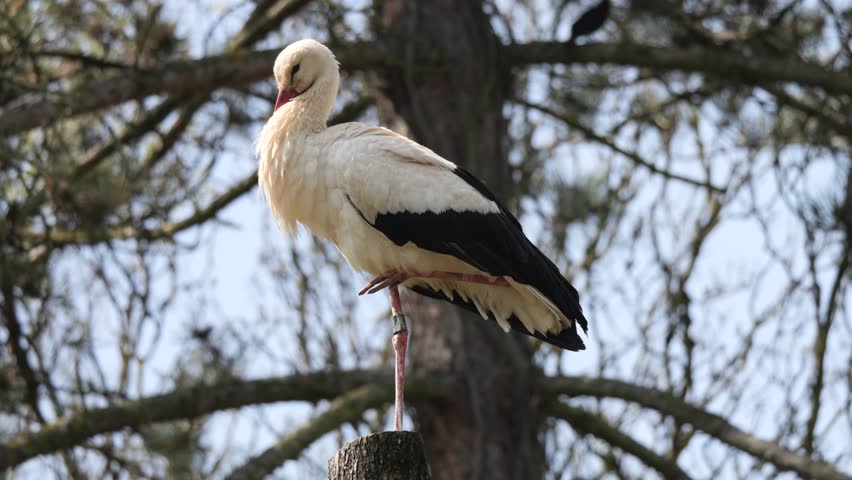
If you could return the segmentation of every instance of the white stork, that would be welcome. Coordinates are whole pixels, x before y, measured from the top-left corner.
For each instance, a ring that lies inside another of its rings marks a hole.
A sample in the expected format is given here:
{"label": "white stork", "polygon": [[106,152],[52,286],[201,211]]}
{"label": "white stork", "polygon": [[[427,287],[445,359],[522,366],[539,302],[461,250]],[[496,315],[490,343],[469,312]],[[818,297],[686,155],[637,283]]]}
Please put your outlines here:
{"label": "white stork", "polygon": [[395,326],[393,344],[396,355],[396,390],[395,430],[401,430],[404,365],[407,335],[397,287],[402,286],[423,295],[452,302],[497,323],[504,331],[515,330],[568,350],[585,349],[577,327],[587,328],[577,292],[543,253],[526,238],[520,225],[479,179],[460,167],[411,140],[392,131],[358,122],[325,127],[336,98],[339,82],[338,63],[330,50],[319,42],[308,39],[292,43],[277,56],[273,71],[279,90],[273,113],[258,139],[260,189],[281,229],[293,233],[298,222],[335,245],[352,267],[375,277],[359,294],[389,289]]}

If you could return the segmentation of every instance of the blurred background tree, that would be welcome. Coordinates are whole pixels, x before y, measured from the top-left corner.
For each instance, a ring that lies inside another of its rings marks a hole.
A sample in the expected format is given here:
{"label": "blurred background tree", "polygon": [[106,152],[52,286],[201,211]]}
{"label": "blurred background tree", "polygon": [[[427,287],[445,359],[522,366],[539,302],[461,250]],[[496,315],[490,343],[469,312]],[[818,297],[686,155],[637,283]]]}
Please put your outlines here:
{"label": "blurred background tree", "polygon": [[361,281],[332,248],[307,236],[287,240],[277,232],[257,194],[253,141],[272,109],[275,93],[270,67],[278,51],[292,41],[311,36],[329,44],[341,62],[343,82],[334,122],[360,120],[392,126],[479,175],[520,217],[527,231],[579,289],[591,326],[587,351],[573,355],[509,334],[449,307],[419,299],[413,309],[409,422],[423,435],[435,479],[602,478],[845,478],[852,470],[852,321],[847,307],[852,209],[850,146],[852,124],[852,7],[841,1],[613,1],[608,22],[592,35],[573,39],[571,24],[597,2],[576,0],[504,1],[118,0],[0,1],[0,450],[0,467],[11,478],[324,478],[326,461],[344,440],[387,428],[391,394],[388,308],[383,299],[355,299]]}

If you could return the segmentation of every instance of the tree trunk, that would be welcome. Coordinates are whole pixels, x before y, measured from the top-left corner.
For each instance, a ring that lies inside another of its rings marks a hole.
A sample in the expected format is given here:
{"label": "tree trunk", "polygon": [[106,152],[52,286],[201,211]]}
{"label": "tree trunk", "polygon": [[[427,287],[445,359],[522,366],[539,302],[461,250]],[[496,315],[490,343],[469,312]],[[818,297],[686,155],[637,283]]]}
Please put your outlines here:
{"label": "tree trunk", "polygon": [[423,447],[423,441],[416,432],[384,432],[359,438],[344,445],[329,461],[329,480],[430,480],[431,478]]}
{"label": "tree trunk", "polygon": [[[404,303],[410,311],[411,345],[411,371],[421,373],[433,372],[456,377],[467,387],[447,403],[413,402],[415,424],[423,439],[435,478],[448,479],[497,480],[542,478],[544,469],[543,420],[537,413],[531,382],[539,373],[533,363],[529,341],[516,334],[506,334],[493,322],[441,302],[412,295],[405,295]],[[501,46],[479,2],[447,0],[385,0],[374,28],[377,38],[394,56],[394,68],[386,72],[383,90],[415,138],[449,160],[464,166],[485,181],[500,199],[509,200],[513,192],[505,140],[507,125],[502,110],[511,90],[511,73],[501,58]],[[415,64],[415,59],[437,59],[439,64]]]}

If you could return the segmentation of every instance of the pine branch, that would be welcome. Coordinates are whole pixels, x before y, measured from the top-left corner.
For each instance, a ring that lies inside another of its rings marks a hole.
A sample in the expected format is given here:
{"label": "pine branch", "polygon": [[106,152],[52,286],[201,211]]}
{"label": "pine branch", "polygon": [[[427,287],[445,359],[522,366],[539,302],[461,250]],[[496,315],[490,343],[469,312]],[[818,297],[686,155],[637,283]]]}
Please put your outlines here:
{"label": "pine branch", "polygon": [[17,231],[17,235],[29,241],[41,244],[47,242],[52,247],[61,247],[69,245],[83,245],[130,239],[153,240],[172,239],[176,234],[214,218],[218,213],[244,194],[254,188],[257,184],[257,172],[254,171],[243,178],[207,205],[185,218],[175,222],[167,222],[156,228],[144,228],[133,226],[123,226],[97,230],[52,230],[47,233],[25,229]]}
{"label": "pine branch", "polygon": [[[175,222],[166,222],[155,228],[141,228],[129,225],[98,230],[67,230],[51,229],[48,233],[29,229],[16,230],[16,235],[32,243],[41,245],[48,244],[55,249],[70,245],[87,245],[127,239],[157,240],[172,239],[176,234],[214,218],[217,214],[257,185],[257,170],[254,170],[224,192],[206,206],[185,218]],[[361,115],[374,102],[372,97],[364,95],[344,106],[339,113],[329,120],[330,125],[352,121]],[[190,104],[187,108],[192,108],[195,104]]]}
{"label": "pine branch", "polygon": [[[157,68],[121,73],[62,92],[47,92],[22,96],[0,111],[0,136],[6,136],[47,125],[59,119],[67,118],[157,94],[193,94],[212,91],[225,87],[232,87],[272,78],[272,66],[280,48],[255,51],[230,53],[196,60],[172,62]],[[373,43],[354,43],[335,47],[335,53],[343,68],[353,70],[381,65],[384,60],[383,52]]]}

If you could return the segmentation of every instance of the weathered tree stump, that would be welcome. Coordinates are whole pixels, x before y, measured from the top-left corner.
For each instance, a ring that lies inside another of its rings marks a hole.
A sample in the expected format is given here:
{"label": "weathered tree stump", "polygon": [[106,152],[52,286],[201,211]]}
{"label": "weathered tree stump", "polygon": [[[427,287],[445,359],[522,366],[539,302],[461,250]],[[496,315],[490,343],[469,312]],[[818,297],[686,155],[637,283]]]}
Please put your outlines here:
{"label": "weathered tree stump", "polygon": [[344,445],[329,461],[329,480],[431,480],[430,469],[425,456],[423,442],[419,434],[407,431],[383,432],[358,438]]}

